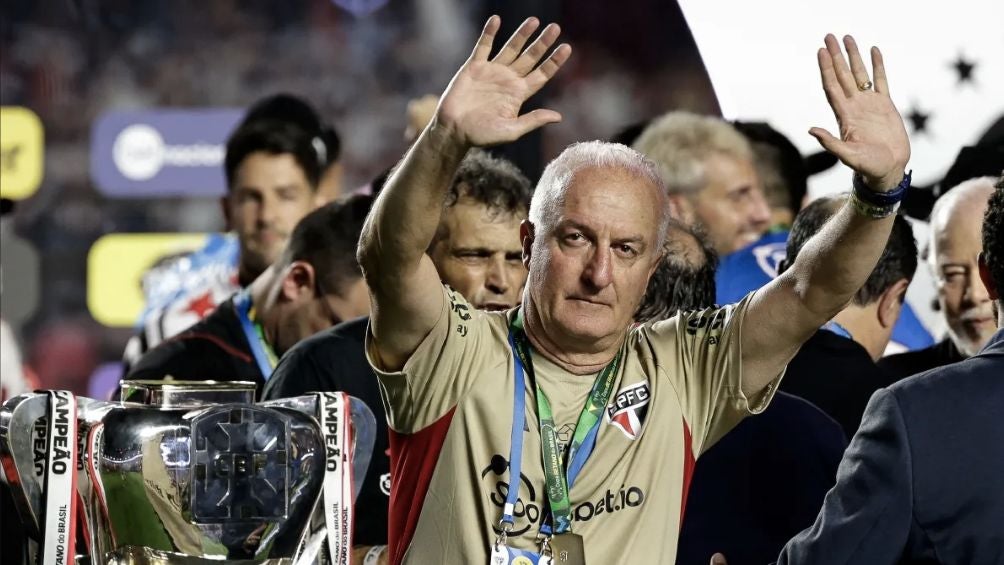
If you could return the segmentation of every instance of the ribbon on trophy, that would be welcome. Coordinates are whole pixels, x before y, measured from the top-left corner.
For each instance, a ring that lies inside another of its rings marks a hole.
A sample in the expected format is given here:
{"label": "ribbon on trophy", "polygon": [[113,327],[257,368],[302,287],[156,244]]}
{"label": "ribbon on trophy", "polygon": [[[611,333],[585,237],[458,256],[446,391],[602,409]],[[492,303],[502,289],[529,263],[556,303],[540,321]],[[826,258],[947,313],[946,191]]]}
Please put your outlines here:
{"label": "ribbon on trophy", "polygon": [[75,397],[70,391],[52,390],[47,393],[49,397],[48,416],[46,424],[46,452],[43,488],[44,519],[42,525],[41,565],[68,565],[74,563],[75,551],[76,517],[78,503],[77,482],[77,406]]}
{"label": "ribbon on trophy", "polygon": [[339,392],[324,392],[319,394],[321,402],[319,422],[324,436],[325,452],[325,475],[323,489],[323,506],[331,563],[338,565],[349,565],[351,556],[352,538],[354,519],[354,499],[352,473],[352,445],[349,396]]}

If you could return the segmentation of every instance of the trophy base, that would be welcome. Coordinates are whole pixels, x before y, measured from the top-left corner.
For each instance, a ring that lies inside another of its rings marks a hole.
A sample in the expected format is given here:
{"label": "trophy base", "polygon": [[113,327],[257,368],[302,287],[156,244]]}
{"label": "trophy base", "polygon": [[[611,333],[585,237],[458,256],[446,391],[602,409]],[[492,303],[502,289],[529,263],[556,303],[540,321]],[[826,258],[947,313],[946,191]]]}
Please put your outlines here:
{"label": "trophy base", "polygon": [[104,562],[108,565],[219,565],[292,565],[292,559],[286,558],[280,558],[253,560],[225,560],[192,556],[144,547],[130,546],[123,546],[107,554]]}

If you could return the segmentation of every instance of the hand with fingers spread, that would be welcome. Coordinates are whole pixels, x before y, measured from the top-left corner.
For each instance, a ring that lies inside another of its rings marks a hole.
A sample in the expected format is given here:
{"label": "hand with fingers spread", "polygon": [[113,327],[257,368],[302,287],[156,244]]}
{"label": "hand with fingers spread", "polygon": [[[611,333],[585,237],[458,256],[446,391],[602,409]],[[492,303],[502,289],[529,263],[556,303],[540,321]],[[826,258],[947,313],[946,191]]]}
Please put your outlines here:
{"label": "hand with fingers spread", "polygon": [[910,143],[901,116],[891,100],[882,57],[877,47],[871,49],[873,78],[870,79],[854,39],[846,35],[844,40],[849,66],[836,39],[832,34],[825,37],[825,47],[818,50],[818,61],[824,92],[839,125],[839,139],[823,128],[813,127],[809,131],[822,146],[862,176],[868,186],[877,191],[886,192],[896,187],[903,178],[905,168],[910,156]]}
{"label": "hand with fingers spread", "polygon": [[501,21],[497,16],[491,16],[472,54],[454,77],[441,98],[435,124],[443,126],[459,141],[467,145],[486,146],[513,141],[533,130],[546,124],[560,121],[561,115],[552,110],[540,109],[520,115],[520,108],[525,101],[544,86],[568,58],[572,48],[566,44],[559,45],[547,58],[543,59],[560,34],[560,28],[555,24],[548,25],[524,51],[524,47],[539,25],[538,18],[527,18],[493,60],[488,58]]}

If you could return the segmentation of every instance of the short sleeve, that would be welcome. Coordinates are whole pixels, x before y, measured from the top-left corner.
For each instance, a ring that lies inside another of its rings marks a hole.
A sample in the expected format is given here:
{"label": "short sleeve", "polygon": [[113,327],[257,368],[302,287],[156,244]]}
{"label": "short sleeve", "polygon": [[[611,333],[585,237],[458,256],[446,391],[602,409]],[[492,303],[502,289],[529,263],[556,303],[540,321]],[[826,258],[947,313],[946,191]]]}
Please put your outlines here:
{"label": "short sleeve", "polygon": [[667,377],[676,391],[692,436],[695,457],[705,451],[746,416],[762,412],[768,405],[778,387],[783,371],[762,391],[754,398],[748,399],[742,392],[742,363],[741,336],[743,321],[751,294],[741,301],[724,307],[680,313],[672,318],[643,327],[645,337],[648,341],[660,372]]}
{"label": "short sleeve", "polygon": [[378,377],[391,429],[401,433],[413,433],[433,423],[455,406],[482,374],[508,362],[510,356],[506,343],[506,324],[504,315],[477,310],[457,292],[444,286],[445,298],[443,308],[435,325],[398,372],[386,372],[376,361],[372,332],[368,328],[366,336],[366,357]]}

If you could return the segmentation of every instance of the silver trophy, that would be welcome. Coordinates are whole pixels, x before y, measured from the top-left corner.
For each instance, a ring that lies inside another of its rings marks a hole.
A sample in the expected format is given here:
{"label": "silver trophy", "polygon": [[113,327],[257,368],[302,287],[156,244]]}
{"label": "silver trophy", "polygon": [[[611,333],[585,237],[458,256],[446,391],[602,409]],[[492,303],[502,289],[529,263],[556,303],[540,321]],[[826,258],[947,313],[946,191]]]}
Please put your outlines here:
{"label": "silver trophy", "polygon": [[[305,396],[254,405],[254,383],[124,381],[121,402],[105,402],[76,398],[76,503],[71,504],[77,563],[286,563],[295,564],[339,562],[347,555],[352,501],[368,465],[375,435],[375,419],[360,400],[333,394]],[[66,530],[47,509],[68,507],[52,505],[53,466],[60,462],[45,458],[60,446],[59,413],[54,411],[55,394],[35,393],[12,398],[0,410],[0,462],[27,532],[30,555],[47,554],[52,532]],[[325,516],[326,509],[341,506],[340,515]]]}

